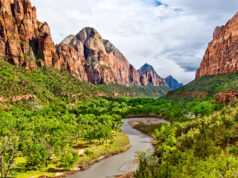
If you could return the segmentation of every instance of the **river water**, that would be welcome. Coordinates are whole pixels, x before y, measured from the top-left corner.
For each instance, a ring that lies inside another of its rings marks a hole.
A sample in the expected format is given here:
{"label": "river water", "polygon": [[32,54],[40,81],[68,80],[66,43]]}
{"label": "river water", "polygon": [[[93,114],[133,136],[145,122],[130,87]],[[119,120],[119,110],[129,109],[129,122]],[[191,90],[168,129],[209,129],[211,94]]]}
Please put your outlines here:
{"label": "river water", "polygon": [[137,120],[150,120],[154,121],[155,120],[159,122],[157,123],[167,123],[167,121],[161,119],[149,118],[143,118],[139,117],[141,118],[124,119],[123,121],[122,132],[129,136],[130,141],[130,145],[131,147],[127,152],[116,155],[94,164],[92,167],[85,171],[82,171],[68,177],[71,178],[111,178],[117,175],[120,175],[135,171],[138,167],[138,164],[134,161],[136,157],[136,152],[145,151],[150,150],[151,152],[155,151],[152,144],[153,142],[152,138],[145,134],[131,127],[128,122],[130,121]]}

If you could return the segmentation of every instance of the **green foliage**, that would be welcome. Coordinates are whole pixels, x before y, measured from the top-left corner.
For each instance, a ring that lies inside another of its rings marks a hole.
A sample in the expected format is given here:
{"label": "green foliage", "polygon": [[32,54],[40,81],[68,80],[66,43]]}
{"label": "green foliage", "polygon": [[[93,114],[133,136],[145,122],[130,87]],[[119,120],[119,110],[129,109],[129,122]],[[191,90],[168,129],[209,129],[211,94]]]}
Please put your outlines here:
{"label": "green foliage", "polygon": [[93,85],[78,81],[79,80],[71,76],[71,74],[66,71],[59,71],[52,68],[44,67],[35,69],[32,73],[27,72],[23,69],[12,65],[4,61],[0,61],[0,81],[1,85],[0,90],[0,96],[5,98],[9,97],[18,96],[29,94],[34,94],[38,98],[37,102],[45,103],[62,101],[73,102],[76,100],[84,100],[88,99],[97,98],[97,96],[101,94],[106,95],[98,89]]}
{"label": "green foliage", "polygon": [[223,105],[214,100],[210,100],[201,102],[195,100],[193,101],[188,102],[180,101],[182,102],[177,102],[173,100],[169,100],[162,98],[158,99],[150,98],[127,98],[125,99],[120,99],[123,101],[129,106],[130,106],[129,115],[136,116],[159,116],[168,120],[172,122],[177,121],[181,121],[181,122],[185,121],[189,119],[193,119],[199,117],[210,114],[217,110],[221,109]]}
{"label": "green foliage", "polygon": [[[136,173],[137,177],[143,177],[142,174],[151,177],[237,177],[237,166],[238,162],[237,155],[237,137],[238,133],[237,126],[238,126],[236,118],[238,111],[237,105],[226,106],[225,108],[218,112],[205,117],[184,122],[176,122],[158,127],[154,134],[154,142],[156,147],[155,151],[155,155],[158,160],[153,164],[158,166],[151,167],[150,161],[145,162],[144,160],[154,160],[154,157],[144,155],[144,157],[140,158],[140,164],[142,164]],[[200,107],[199,104],[195,107]]]}
{"label": "green foliage", "polygon": [[89,149],[87,149],[83,152],[87,155],[92,155],[93,154],[93,150],[88,148]]}
{"label": "green foliage", "polygon": [[62,164],[63,167],[68,169],[73,168],[75,164],[76,164],[79,159],[78,153],[72,150],[70,150],[65,154],[63,155],[61,160]]}
{"label": "green foliage", "polygon": [[[23,158],[27,161],[23,165],[24,170],[38,170],[48,166],[53,160],[60,162],[61,166],[68,169],[72,168],[79,159],[77,153],[72,150],[73,146],[82,140],[102,146],[106,144],[120,146],[119,143],[114,143],[114,133],[119,131],[122,125],[122,118],[129,116],[157,116],[165,118],[172,123],[165,126],[157,125],[153,127],[145,127],[144,131],[155,137],[155,155],[145,154],[139,154],[140,166],[135,177],[223,177],[237,175],[237,146],[238,110],[235,103],[231,107],[227,107],[218,113],[213,113],[224,106],[211,99],[207,100],[176,101],[163,98],[128,98],[100,99],[96,97],[102,94],[108,96],[117,93],[128,93],[132,96],[135,94],[139,96],[163,96],[169,89],[158,87],[134,87],[130,88],[111,84],[104,86],[96,86],[80,82],[65,71],[58,71],[54,69],[45,67],[36,69],[33,73],[27,73],[22,70],[0,60],[0,96],[7,97],[29,94],[34,94],[38,99],[33,102],[26,102],[30,107],[22,107],[25,102],[16,103],[7,111],[0,111],[0,167],[2,177],[13,176],[16,165],[16,158]],[[85,150],[85,155],[90,159],[98,154],[90,148]],[[229,79],[230,85],[224,85],[224,89],[234,84],[235,75]],[[42,107],[32,107],[37,104]],[[215,164],[216,160],[221,164]],[[103,149],[100,154],[105,153]]]}
{"label": "green foliage", "polygon": [[158,167],[158,161],[159,161],[157,157],[153,157],[150,152],[145,152],[147,153],[140,152],[142,153],[138,153],[137,157],[140,162],[139,167],[134,176],[136,178],[154,178],[158,175],[157,171]]}
{"label": "green foliage", "polygon": [[[1,85],[0,90],[0,96],[5,98],[30,94],[34,94],[38,99],[34,101],[36,105],[41,104],[47,104],[53,102],[58,102],[62,101],[70,103],[77,101],[84,100],[96,99],[103,95],[105,97],[112,96],[116,93],[120,95],[138,96],[142,97],[146,96],[151,97],[160,97],[165,95],[169,90],[167,87],[155,87],[151,86],[143,87],[145,86],[137,87],[128,87],[120,85],[113,84],[103,85],[94,85],[83,82],[80,82],[77,78],[73,77],[69,72],[63,70],[59,71],[55,69],[48,67],[40,67],[35,69],[30,72],[26,72],[23,68],[17,67],[6,62],[0,60],[0,81]],[[17,105],[23,104],[24,105],[28,103],[24,101]],[[29,54],[25,54],[25,58],[28,58]],[[31,106],[34,104],[30,103],[27,104]],[[36,61],[40,62],[39,57]]]}
{"label": "green foliage", "polygon": [[[2,160],[0,167],[4,175],[6,174],[13,173],[12,167],[15,166],[15,158],[20,157],[24,157],[26,161],[24,165],[25,169],[31,170],[34,169],[38,170],[48,166],[52,159],[60,161],[62,167],[69,169],[77,162],[77,153],[73,152],[72,148],[74,144],[81,140],[88,140],[95,143],[104,144],[105,142],[111,144],[114,142],[113,132],[117,132],[120,128],[122,124],[121,118],[129,111],[125,108],[125,103],[121,103],[104,99],[99,100],[85,101],[78,102],[77,104],[67,104],[63,102],[42,107],[41,109],[24,110],[15,107],[8,111],[0,111],[0,160]],[[85,153],[91,155],[92,153],[89,148]]]}

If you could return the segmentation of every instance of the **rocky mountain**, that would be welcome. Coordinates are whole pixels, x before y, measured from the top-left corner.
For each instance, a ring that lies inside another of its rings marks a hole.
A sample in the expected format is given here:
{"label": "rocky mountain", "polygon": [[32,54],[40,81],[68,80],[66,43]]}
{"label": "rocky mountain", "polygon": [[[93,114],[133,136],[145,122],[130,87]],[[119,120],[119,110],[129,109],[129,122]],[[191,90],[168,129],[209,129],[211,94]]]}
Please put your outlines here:
{"label": "rocky mountain", "polygon": [[232,19],[228,21],[226,25],[220,27],[216,27],[216,28],[213,35],[213,39],[209,44],[203,59],[199,68],[196,73],[196,79],[197,79],[203,76],[216,75],[221,74],[234,73],[238,72],[238,12]]}
{"label": "rocky mountain", "polygon": [[27,70],[31,70],[36,67],[36,63],[40,66],[52,66],[57,64],[58,59],[54,43],[53,43],[50,32],[50,29],[47,23],[42,23],[37,20],[36,12],[36,8],[32,6],[29,0],[0,0],[0,57],[9,62],[17,66],[24,66]]}
{"label": "rocky mountain", "polygon": [[174,90],[175,90],[183,86],[183,85],[184,84],[180,83],[170,75],[170,77],[169,75],[166,79],[165,77],[165,80],[170,88]]}
{"label": "rocky mountain", "polygon": [[77,35],[70,35],[63,40],[60,44],[56,45],[53,42],[48,24],[37,21],[36,8],[32,6],[29,0],[0,0],[0,58],[14,65],[24,67],[28,71],[34,71],[35,68],[45,66],[53,67],[59,70],[66,69],[74,76],[80,80],[96,84],[102,84],[111,83],[129,86],[138,86],[151,84],[154,86],[167,86],[166,82],[158,76],[154,70],[147,70],[143,72],[139,72],[132,66],[121,52],[108,40],[104,40],[101,36],[95,29],[88,27],[84,28]]}
{"label": "rocky mountain", "polygon": [[145,86],[149,85],[156,86],[168,86],[165,80],[158,75],[152,66],[146,63],[146,64],[143,65],[138,71],[140,75],[140,80],[141,84]]}
{"label": "rocky mountain", "polygon": [[140,73],[142,73],[146,71],[151,71],[155,72],[154,68],[152,68],[154,67],[146,63],[137,71]]}
{"label": "rocky mountain", "polygon": [[66,68],[75,76],[81,80],[88,81],[94,84],[99,84],[114,83],[122,85],[131,86],[140,86],[140,78],[139,74],[133,66],[129,64],[128,60],[124,56],[110,41],[104,40],[101,36],[94,28],[86,27],[80,31],[77,35],[71,35],[65,38],[57,47],[57,51],[60,61],[60,65]]}

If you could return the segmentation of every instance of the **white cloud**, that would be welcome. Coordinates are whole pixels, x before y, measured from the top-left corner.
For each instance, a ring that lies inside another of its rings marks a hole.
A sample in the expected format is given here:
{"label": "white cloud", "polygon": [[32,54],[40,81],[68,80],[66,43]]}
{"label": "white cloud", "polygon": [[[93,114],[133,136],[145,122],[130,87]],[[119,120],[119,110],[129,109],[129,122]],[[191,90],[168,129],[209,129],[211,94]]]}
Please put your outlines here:
{"label": "white cloud", "polygon": [[53,39],[57,43],[70,34],[75,34],[84,27],[88,26],[96,28],[103,37],[110,40],[117,48],[121,50],[131,63],[138,68],[146,62],[153,65],[160,75],[164,77],[171,74],[180,81],[186,83],[194,79],[195,71],[193,70],[199,66],[208,43],[212,37],[212,33],[216,25],[222,25],[235,14],[238,6],[238,0],[232,0],[227,1],[221,0],[160,0],[165,5],[156,6],[156,1],[158,5],[158,0],[64,0],[31,0],[33,5],[37,6],[37,12],[39,20],[48,22],[51,28]]}

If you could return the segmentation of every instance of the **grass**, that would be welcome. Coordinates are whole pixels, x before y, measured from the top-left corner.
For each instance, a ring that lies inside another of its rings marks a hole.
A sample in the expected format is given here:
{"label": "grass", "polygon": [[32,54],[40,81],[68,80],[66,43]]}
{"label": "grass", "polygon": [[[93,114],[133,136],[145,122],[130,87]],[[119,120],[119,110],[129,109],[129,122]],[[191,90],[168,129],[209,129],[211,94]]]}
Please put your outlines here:
{"label": "grass", "polygon": [[57,172],[66,171],[63,169],[59,169],[60,164],[59,160],[52,160],[52,161],[48,166],[43,168],[39,170],[28,170],[25,168],[26,160],[24,157],[20,157],[16,158],[16,163],[17,167],[15,168],[14,169],[16,176],[16,178],[24,178],[35,177],[39,177],[43,175],[50,177],[54,177],[56,173]]}
{"label": "grass", "polygon": [[35,177],[36,178],[41,176],[42,175],[50,177],[54,177],[55,175],[55,173],[48,173],[46,169],[45,171],[43,170],[39,171],[27,171],[26,173],[22,173],[20,174],[15,178],[24,178]]}
{"label": "grass", "polygon": [[86,145],[85,150],[88,148],[93,152],[90,154],[85,154],[79,158],[79,166],[86,165],[90,163],[91,161],[96,159],[99,157],[116,152],[121,152],[125,151],[126,146],[129,144],[129,138],[124,134],[120,132],[117,132],[115,135],[114,140],[112,144],[108,143],[104,143],[103,145],[95,144],[88,144],[88,142],[82,144],[81,142],[80,146],[83,147]]}
{"label": "grass", "polygon": [[[110,143],[110,141],[101,145],[97,143],[93,143],[86,141],[81,141],[79,142],[73,147],[76,152],[81,153],[77,167],[78,167],[89,164],[94,160],[100,157],[105,155],[109,155],[126,151],[127,147],[129,143],[129,138],[125,134],[120,132],[116,132],[115,134],[114,132],[114,137],[113,142]],[[40,170],[26,170],[24,167],[26,162],[25,158],[19,157],[16,159],[16,163],[17,167],[15,170],[17,178],[39,177],[43,175],[50,177],[54,177],[57,172],[68,172],[65,170],[60,168],[60,164],[59,160],[52,160],[52,162],[46,167]],[[90,152],[86,151],[84,150],[90,150]],[[87,152],[88,154],[84,153]]]}

